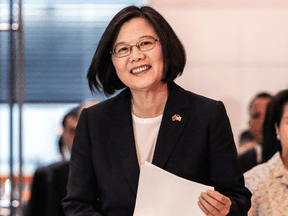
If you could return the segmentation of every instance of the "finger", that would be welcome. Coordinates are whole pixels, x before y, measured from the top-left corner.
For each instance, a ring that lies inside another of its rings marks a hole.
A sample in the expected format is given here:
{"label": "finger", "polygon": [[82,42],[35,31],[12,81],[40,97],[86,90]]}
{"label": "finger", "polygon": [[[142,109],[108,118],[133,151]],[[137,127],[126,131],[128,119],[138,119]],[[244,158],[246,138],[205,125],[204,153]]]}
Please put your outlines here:
{"label": "finger", "polygon": [[217,191],[209,190],[208,188],[207,193],[207,194],[220,202],[225,205],[230,206],[231,204],[231,200],[227,197],[223,195]]}
{"label": "finger", "polygon": [[212,205],[204,198],[205,196],[208,197],[208,200],[212,199],[210,200],[214,199],[210,197],[205,193],[201,193],[201,197],[200,195],[199,200],[202,205],[206,210],[209,213],[205,215],[222,215],[220,211]]}
{"label": "finger", "polygon": [[198,201],[198,205],[202,211],[203,211],[205,215],[209,215],[209,214],[208,210],[204,207],[200,201]]}
{"label": "finger", "polygon": [[219,212],[221,208],[225,206],[224,204],[218,201],[218,200],[211,196],[206,193],[202,192],[201,195],[202,198],[213,207],[217,209]]}
{"label": "finger", "polygon": [[229,213],[232,202],[231,201],[229,198],[223,195],[216,191],[212,191],[210,190],[206,192],[208,193],[202,193],[204,199],[211,205],[219,211],[224,215],[226,215]]}

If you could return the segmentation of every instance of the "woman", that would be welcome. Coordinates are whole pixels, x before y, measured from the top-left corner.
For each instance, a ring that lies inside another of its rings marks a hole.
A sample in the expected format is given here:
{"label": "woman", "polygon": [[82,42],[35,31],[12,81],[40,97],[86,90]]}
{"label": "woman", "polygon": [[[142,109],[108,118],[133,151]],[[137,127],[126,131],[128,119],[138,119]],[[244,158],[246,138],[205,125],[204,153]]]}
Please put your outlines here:
{"label": "woman", "polygon": [[266,133],[270,135],[271,147],[276,146],[278,150],[276,154],[267,162],[257,166],[244,174],[246,186],[252,191],[252,206],[247,215],[255,216],[259,215],[264,216],[284,216],[288,215],[288,138],[288,90],[283,90],[273,97],[267,109],[264,124],[264,139],[267,138]]}
{"label": "woman", "polygon": [[237,156],[229,121],[222,103],[205,98],[184,90],[173,82],[176,77],[182,74],[186,60],[185,51],[181,43],[170,26],[160,14],[150,7],[140,7],[130,6],[117,13],[106,29],[99,43],[87,75],[91,91],[103,89],[106,94],[113,94],[116,90],[125,89],[115,97],[83,110],[76,131],[70,163],[70,174],[68,186],[68,194],[62,204],[67,215],[105,215],[110,216],[133,215],[140,170],[139,166],[146,160],[167,171],[184,178],[204,184],[214,186],[216,190],[200,194],[199,205],[206,215],[245,215],[250,207],[250,193],[244,186],[243,177],[237,161]]}

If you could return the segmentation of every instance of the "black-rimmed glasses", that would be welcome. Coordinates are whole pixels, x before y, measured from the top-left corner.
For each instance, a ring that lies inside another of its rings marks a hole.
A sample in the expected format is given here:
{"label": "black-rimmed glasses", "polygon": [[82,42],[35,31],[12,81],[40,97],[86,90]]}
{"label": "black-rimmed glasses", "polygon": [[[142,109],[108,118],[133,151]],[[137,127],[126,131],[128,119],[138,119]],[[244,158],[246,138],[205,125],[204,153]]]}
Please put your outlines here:
{"label": "black-rimmed glasses", "polygon": [[155,39],[151,36],[152,37],[145,37],[139,40],[135,45],[131,45],[123,42],[124,43],[120,43],[116,44],[112,51],[110,53],[119,58],[127,56],[131,53],[132,47],[135,46],[140,50],[143,52],[149,51],[150,50],[154,48],[157,41],[159,41],[159,39]]}

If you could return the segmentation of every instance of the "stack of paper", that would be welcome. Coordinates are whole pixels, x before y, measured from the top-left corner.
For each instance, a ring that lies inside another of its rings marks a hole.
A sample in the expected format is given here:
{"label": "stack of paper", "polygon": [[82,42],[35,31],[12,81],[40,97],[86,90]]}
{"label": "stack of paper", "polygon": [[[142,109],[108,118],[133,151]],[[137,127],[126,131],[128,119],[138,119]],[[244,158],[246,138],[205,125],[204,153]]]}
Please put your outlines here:
{"label": "stack of paper", "polygon": [[213,187],[208,186],[197,183],[181,178],[166,171],[158,167],[147,162],[141,166],[137,195],[136,203],[134,212],[134,216],[202,216],[206,216],[202,211],[198,205],[198,198],[201,192],[205,192],[208,188],[209,189],[213,190]]}

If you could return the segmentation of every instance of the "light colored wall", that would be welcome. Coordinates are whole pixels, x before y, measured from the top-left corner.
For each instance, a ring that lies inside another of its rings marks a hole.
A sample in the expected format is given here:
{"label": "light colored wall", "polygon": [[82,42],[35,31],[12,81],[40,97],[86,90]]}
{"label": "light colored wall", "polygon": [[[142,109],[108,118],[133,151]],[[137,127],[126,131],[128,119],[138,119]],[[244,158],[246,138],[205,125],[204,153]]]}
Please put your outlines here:
{"label": "light colored wall", "polygon": [[148,3],[163,15],[172,26],[183,43],[186,49],[188,59],[186,67],[182,76],[175,81],[185,88],[199,94],[219,100],[223,101],[226,107],[231,123],[236,142],[237,142],[240,132],[247,127],[248,115],[247,107],[250,100],[255,94],[261,91],[267,91],[273,94],[284,88],[288,88],[288,2],[277,0],[216,0],[176,0],[151,0],[143,3]]}

